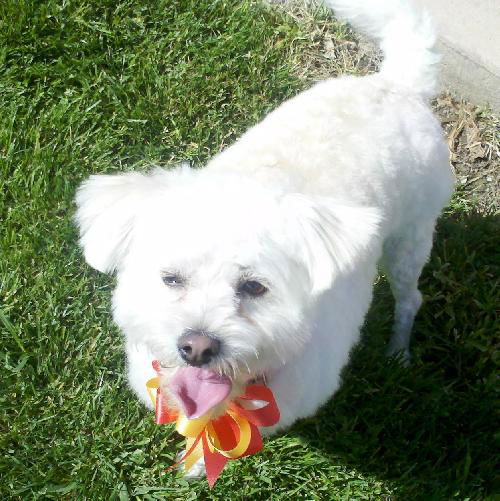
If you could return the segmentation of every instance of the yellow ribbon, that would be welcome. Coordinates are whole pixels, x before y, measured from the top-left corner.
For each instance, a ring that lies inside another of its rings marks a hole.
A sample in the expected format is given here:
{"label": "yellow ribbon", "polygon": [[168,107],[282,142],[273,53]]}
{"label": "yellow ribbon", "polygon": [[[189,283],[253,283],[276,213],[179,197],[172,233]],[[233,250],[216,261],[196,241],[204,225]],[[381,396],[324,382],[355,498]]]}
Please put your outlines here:
{"label": "yellow ribbon", "polygon": [[157,391],[160,387],[160,378],[158,377],[154,377],[146,382],[146,387],[154,408],[156,405],[156,399]]}
{"label": "yellow ribbon", "polygon": [[[204,433],[211,452],[215,451],[229,459],[234,459],[242,456],[247,450],[250,444],[251,438],[251,429],[249,421],[244,417],[228,409],[227,413],[235,422],[239,430],[239,438],[235,447],[230,450],[224,450],[218,437],[214,427],[211,423],[212,419],[212,412],[209,412],[200,418],[190,420],[184,414],[179,413],[176,420],[176,431],[186,438],[186,456],[183,458],[185,471],[188,472],[199,459],[204,456],[202,440],[200,435]],[[149,396],[155,408],[156,406],[157,395],[160,388],[160,377],[155,377],[146,382],[146,386]],[[191,452],[187,454],[192,448],[196,440],[198,440],[197,444]]]}
{"label": "yellow ribbon", "polygon": [[238,442],[234,448],[230,450],[225,450],[221,448],[221,444],[213,426],[210,423],[207,428],[207,435],[208,443],[212,452],[215,450],[224,456],[230,459],[234,459],[243,455],[248,448],[251,438],[251,430],[249,422],[247,419],[234,413],[234,412],[229,411],[227,412],[236,423],[239,429],[239,438]]}

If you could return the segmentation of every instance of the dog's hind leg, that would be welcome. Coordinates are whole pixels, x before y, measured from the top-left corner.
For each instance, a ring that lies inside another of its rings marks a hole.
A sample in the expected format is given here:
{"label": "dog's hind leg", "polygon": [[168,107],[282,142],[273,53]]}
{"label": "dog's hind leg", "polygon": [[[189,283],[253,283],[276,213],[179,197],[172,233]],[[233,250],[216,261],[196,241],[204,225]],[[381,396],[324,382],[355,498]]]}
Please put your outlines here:
{"label": "dog's hind leg", "polygon": [[395,307],[393,331],[387,350],[388,355],[401,354],[405,362],[409,362],[410,356],[409,348],[411,333],[415,317],[422,303],[422,297],[418,287],[418,280],[431,251],[435,220],[407,225],[386,239],[384,243],[381,265],[388,279],[395,301]]}

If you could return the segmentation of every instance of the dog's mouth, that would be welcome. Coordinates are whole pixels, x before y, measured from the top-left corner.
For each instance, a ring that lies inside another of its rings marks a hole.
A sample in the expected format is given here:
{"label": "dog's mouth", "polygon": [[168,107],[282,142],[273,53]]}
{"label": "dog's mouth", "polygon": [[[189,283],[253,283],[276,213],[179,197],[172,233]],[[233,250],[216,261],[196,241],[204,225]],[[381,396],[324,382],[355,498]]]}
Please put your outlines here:
{"label": "dog's mouth", "polygon": [[[227,371],[221,370],[218,366],[216,369],[209,366],[202,366],[200,369],[213,372],[219,376],[227,377],[231,380],[233,384],[243,385],[243,386],[255,384],[263,384],[267,385],[268,381],[268,377],[266,373],[262,372],[257,373],[252,373],[249,369],[245,371],[236,371],[231,368]],[[160,367],[171,373],[175,373],[180,370],[191,368],[198,368],[186,364],[176,365],[177,364],[171,365],[163,361],[159,361]]]}
{"label": "dog's mouth", "polygon": [[189,366],[178,369],[170,381],[169,388],[171,392],[181,405],[186,415],[190,419],[195,419],[199,418],[224,401],[230,394],[234,385],[228,376],[222,375],[213,370]]}
{"label": "dog's mouth", "polygon": [[212,369],[190,366],[173,367],[160,364],[163,369],[175,369],[167,384],[168,390],[188,419],[198,419],[213,409],[226,407],[228,401],[239,395],[247,385],[260,384],[266,384],[266,377],[262,375],[256,376],[248,375],[241,380],[234,380],[228,376]]}

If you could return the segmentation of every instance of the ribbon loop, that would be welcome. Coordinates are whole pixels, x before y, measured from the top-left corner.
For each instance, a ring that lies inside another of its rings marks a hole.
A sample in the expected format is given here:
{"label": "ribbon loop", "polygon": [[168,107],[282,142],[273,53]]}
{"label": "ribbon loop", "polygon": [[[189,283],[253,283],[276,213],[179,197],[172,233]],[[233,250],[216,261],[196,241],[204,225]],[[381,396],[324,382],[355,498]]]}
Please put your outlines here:
{"label": "ribbon loop", "polygon": [[185,470],[189,471],[198,460],[204,457],[208,483],[212,488],[228,460],[233,460],[258,453],[263,447],[262,438],[258,428],[272,426],[279,421],[280,413],[272,392],[266,385],[251,385],[246,388],[244,394],[229,404],[225,414],[216,418],[212,418],[212,411],[197,419],[189,419],[184,415],[169,407],[161,391],[160,375],[161,367],[158,361],[153,361],[153,367],[159,375],[146,383],[148,393],[155,408],[157,424],[176,423],[176,431],[186,438],[186,447],[184,457],[169,469],[183,463]]}

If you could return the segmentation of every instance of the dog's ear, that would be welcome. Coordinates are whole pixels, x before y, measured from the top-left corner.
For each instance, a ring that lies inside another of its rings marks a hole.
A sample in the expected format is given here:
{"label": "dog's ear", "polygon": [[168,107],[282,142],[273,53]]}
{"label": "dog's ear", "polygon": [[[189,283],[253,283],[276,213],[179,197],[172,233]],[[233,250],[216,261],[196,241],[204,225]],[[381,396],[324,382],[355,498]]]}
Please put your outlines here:
{"label": "dog's ear", "polygon": [[309,197],[297,194],[285,195],[283,200],[288,216],[287,228],[293,233],[292,238],[297,246],[296,251],[306,265],[311,281],[312,293],[317,294],[329,288],[337,274],[353,269],[366,253],[374,251],[379,244],[378,229],[381,218],[380,212],[376,209],[368,207],[356,207],[339,204],[327,197]]}
{"label": "dog's ear", "polygon": [[148,174],[134,172],[111,175],[93,175],[79,187],[76,196],[77,209],[75,219],[80,231],[80,244],[83,248],[86,261],[92,267],[102,272],[112,272],[117,269],[131,242],[135,219],[148,199],[169,173],[161,169],[157,169]]}

